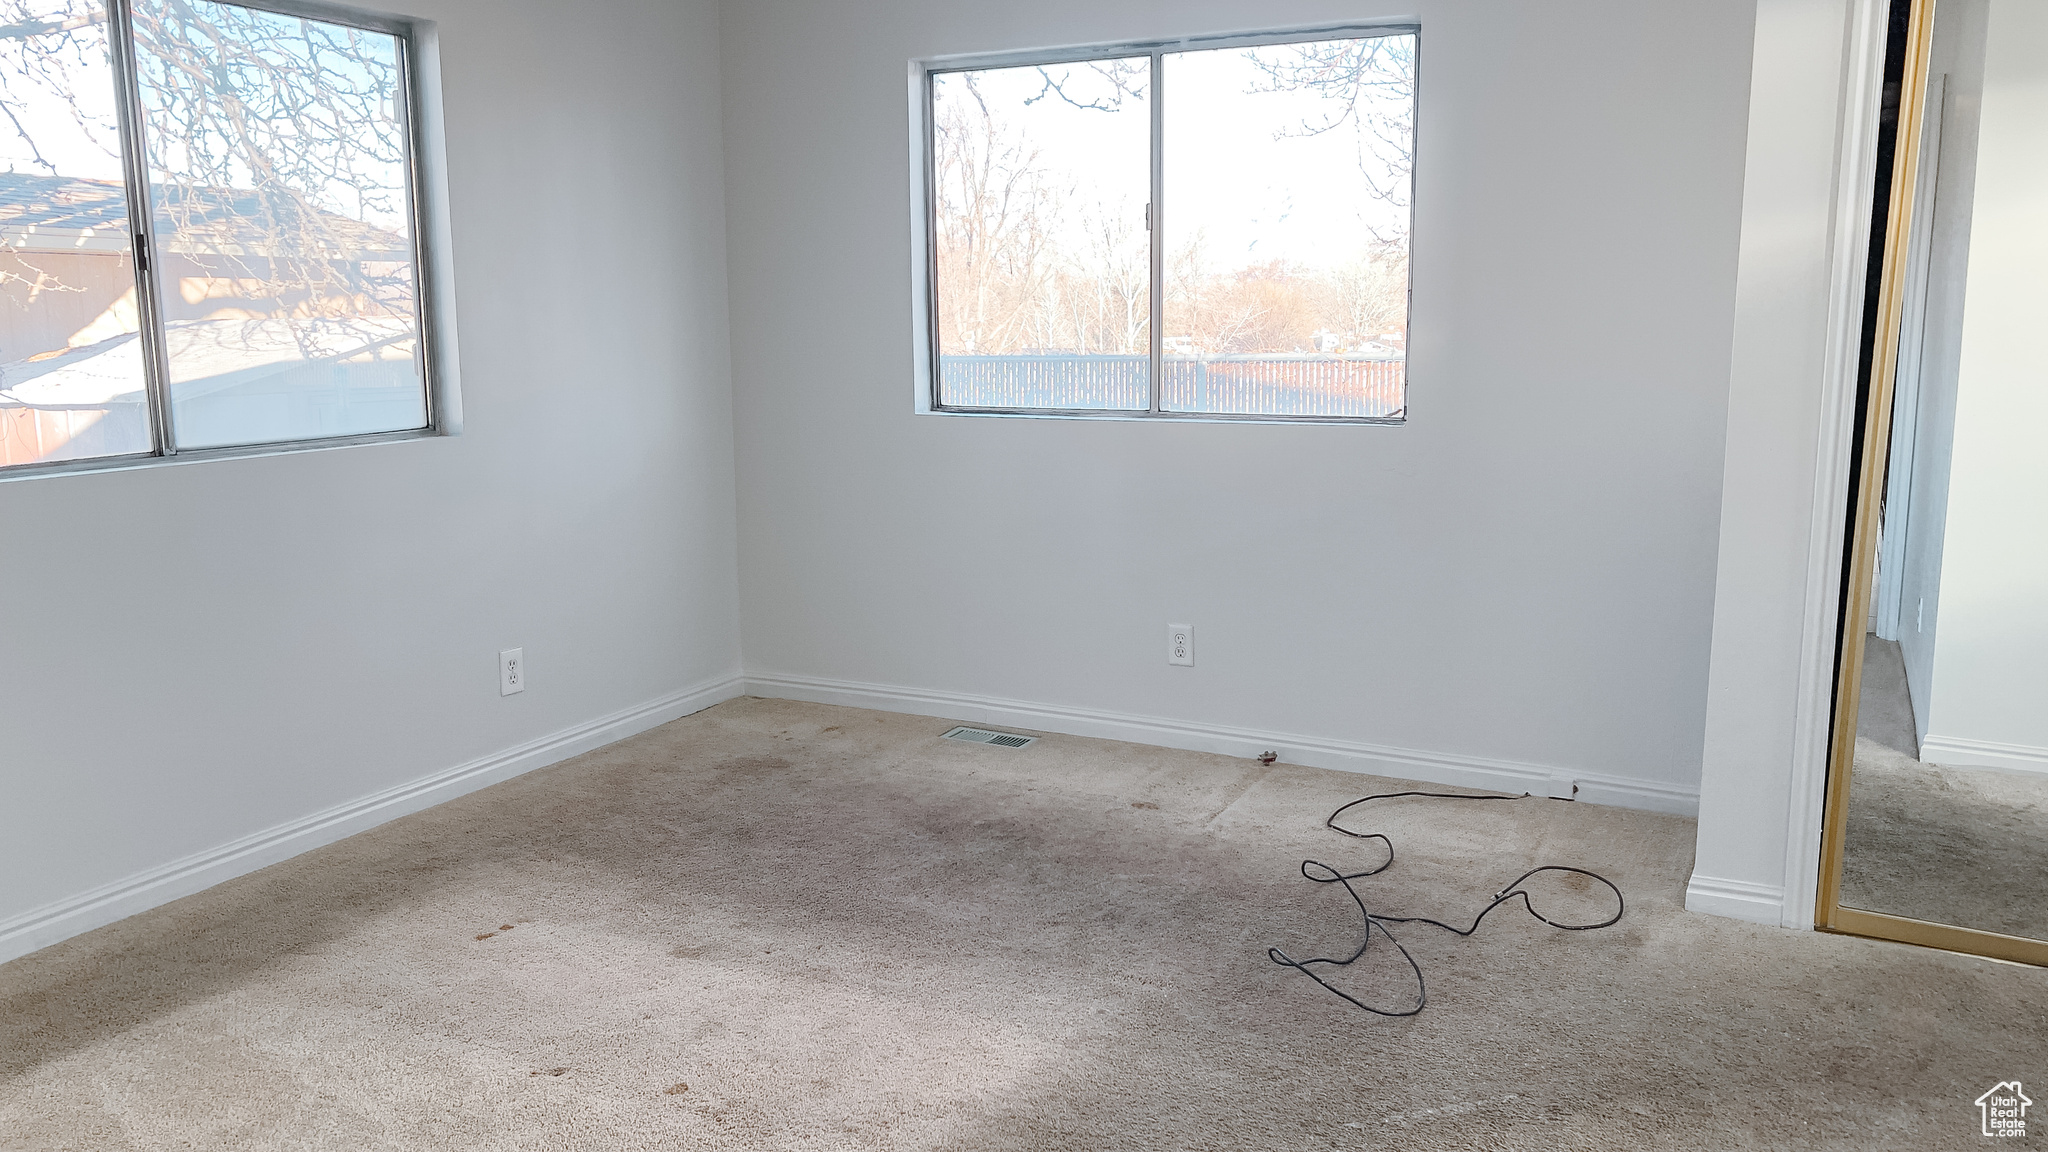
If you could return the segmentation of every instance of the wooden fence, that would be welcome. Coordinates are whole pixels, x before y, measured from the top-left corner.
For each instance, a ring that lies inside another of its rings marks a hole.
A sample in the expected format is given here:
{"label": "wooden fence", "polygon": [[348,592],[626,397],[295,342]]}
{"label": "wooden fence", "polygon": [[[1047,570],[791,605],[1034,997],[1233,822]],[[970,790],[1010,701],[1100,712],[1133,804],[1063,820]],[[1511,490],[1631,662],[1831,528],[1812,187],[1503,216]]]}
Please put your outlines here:
{"label": "wooden fence", "polygon": [[[1386,417],[1401,415],[1404,407],[1405,359],[1383,357],[1287,354],[1164,358],[1161,403],[1165,411],[1215,414]],[[940,400],[943,406],[966,408],[1141,410],[1149,408],[1149,359],[1142,355],[1031,355],[941,356]]]}

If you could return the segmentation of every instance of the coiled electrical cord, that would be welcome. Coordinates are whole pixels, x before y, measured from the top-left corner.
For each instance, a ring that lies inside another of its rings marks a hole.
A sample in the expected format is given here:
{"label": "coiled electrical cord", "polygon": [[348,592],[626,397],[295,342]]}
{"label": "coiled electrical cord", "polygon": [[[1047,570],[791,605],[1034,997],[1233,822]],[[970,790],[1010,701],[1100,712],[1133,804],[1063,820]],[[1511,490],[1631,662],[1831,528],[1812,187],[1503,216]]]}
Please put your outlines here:
{"label": "coiled electrical cord", "polygon": [[[1387,859],[1376,867],[1347,874],[1318,861],[1304,859],[1300,868],[1304,877],[1319,884],[1340,883],[1352,897],[1365,923],[1365,933],[1358,948],[1346,958],[1326,957],[1295,960],[1276,947],[1268,949],[1269,958],[1277,964],[1300,971],[1337,996],[1370,1013],[1394,1018],[1418,1015],[1427,1004],[1426,984],[1419,964],[1386,926],[1393,923],[1430,925],[1464,937],[1472,936],[1490,912],[1519,896],[1530,915],[1549,926],[1569,931],[1589,931],[1617,924],[1625,910],[1625,898],[1617,885],[1597,873],[1571,866],[1545,865],[1529,870],[1499,892],[1488,906],[1480,911],[1466,928],[1425,917],[1378,916],[1371,912],[1352,881],[1382,873],[1392,866],[1395,857],[1392,842],[1385,834],[1356,832],[1338,825],[1336,821],[1346,811],[1374,801],[1409,797],[1481,801],[1491,800],[1514,801],[1532,798],[1528,795],[1479,795],[1407,791],[1367,796],[1340,806],[1327,817],[1324,826],[1351,838],[1379,841],[1387,850]],[[1310,966],[1347,967],[1365,956],[1371,945],[1375,929],[1405,958],[1416,979],[1417,993],[1413,1007],[1402,1010],[1374,1007],[1331,984]],[[1543,872],[1575,873],[1600,882],[1616,895],[1616,912],[1599,923],[1573,924],[1553,920],[1538,911],[1522,883]]]}

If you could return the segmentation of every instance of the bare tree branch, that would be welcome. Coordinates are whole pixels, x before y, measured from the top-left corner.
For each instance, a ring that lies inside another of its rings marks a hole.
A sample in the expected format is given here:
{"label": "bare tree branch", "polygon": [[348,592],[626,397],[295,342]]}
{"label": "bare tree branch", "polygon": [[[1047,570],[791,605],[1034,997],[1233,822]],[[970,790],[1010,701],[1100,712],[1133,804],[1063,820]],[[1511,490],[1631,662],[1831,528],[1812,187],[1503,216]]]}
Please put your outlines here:
{"label": "bare tree branch", "polygon": [[1086,62],[1086,69],[1110,84],[1108,97],[1084,100],[1067,92],[1066,85],[1074,81],[1070,65],[1064,68],[1057,79],[1052,74],[1053,68],[1063,66],[1038,66],[1037,70],[1043,81],[1043,87],[1037,95],[1025,98],[1022,104],[1029,106],[1052,95],[1080,110],[1120,111],[1125,99],[1142,100],[1146,98],[1146,85],[1142,78],[1149,76],[1149,60],[1116,59]]}
{"label": "bare tree branch", "polygon": [[1391,35],[1367,38],[1323,41],[1248,51],[1246,56],[1267,78],[1254,92],[1310,92],[1325,98],[1333,107],[1320,121],[1303,120],[1297,127],[1277,133],[1278,137],[1323,135],[1348,124],[1355,127],[1360,171],[1375,198],[1405,208],[1413,167],[1413,113],[1415,93],[1414,40],[1410,36]]}

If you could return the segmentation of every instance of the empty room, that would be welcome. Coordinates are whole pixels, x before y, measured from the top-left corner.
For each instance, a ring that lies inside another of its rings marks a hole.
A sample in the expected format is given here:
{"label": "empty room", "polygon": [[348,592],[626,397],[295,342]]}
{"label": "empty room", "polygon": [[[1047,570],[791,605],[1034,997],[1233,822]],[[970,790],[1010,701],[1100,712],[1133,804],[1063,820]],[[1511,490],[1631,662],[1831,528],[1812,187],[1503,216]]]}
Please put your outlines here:
{"label": "empty room", "polygon": [[2030,1097],[2048,1078],[2048,365],[2048,10],[2033,0],[1403,0],[1040,0],[9,0],[0,31],[0,1149],[1936,1149],[2043,1140]]}

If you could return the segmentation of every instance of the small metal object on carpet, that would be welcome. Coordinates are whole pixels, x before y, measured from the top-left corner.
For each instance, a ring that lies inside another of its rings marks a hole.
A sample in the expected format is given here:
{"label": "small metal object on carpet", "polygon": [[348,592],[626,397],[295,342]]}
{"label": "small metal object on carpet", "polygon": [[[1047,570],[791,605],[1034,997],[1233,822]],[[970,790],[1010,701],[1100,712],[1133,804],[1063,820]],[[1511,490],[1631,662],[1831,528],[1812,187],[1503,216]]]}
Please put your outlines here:
{"label": "small metal object on carpet", "polygon": [[965,726],[954,728],[943,734],[943,738],[991,745],[1008,748],[1020,748],[1035,742],[1038,738]]}

